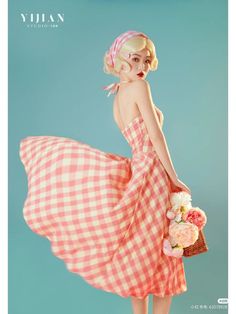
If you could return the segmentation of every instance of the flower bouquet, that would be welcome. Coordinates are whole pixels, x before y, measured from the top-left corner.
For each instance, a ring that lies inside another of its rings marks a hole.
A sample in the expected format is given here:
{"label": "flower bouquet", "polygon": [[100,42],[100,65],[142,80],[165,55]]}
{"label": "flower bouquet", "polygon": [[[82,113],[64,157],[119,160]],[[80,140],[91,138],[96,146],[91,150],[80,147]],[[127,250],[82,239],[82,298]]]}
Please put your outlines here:
{"label": "flower bouquet", "polygon": [[191,200],[191,196],[186,192],[182,191],[180,192],[171,193],[170,200],[171,204],[171,208],[167,212],[167,216],[170,220],[169,229],[169,234],[167,238],[164,238],[163,245],[163,252],[165,255],[172,256],[178,258],[183,256],[188,257],[205,252],[208,250],[203,232],[203,228],[207,222],[207,218],[205,212],[198,207],[192,207]]}

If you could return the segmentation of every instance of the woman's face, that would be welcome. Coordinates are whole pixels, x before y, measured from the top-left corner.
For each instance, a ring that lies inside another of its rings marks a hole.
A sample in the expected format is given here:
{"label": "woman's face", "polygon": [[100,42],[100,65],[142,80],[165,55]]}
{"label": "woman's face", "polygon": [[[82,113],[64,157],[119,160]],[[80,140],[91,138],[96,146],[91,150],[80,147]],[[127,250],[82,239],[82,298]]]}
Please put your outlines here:
{"label": "woman's face", "polygon": [[126,57],[125,55],[125,60],[129,63],[131,67],[130,72],[129,70],[125,68],[121,69],[120,74],[121,78],[127,79],[131,81],[137,80],[141,80],[145,79],[147,75],[150,70],[151,60],[150,52],[146,47],[142,50],[134,53],[129,53]]}

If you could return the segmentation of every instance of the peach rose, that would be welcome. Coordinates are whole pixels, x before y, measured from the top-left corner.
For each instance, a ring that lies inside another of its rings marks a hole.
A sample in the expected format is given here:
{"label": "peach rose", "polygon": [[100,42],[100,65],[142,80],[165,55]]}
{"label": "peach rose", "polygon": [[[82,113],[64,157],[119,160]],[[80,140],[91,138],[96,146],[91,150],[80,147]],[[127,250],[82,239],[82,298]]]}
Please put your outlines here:
{"label": "peach rose", "polygon": [[189,246],[195,243],[198,238],[198,227],[195,225],[191,223],[187,222],[182,222],[178,223],[174,222],[169,225],[169,234],[178,244],[178,245],[183,247],[184,248]]}

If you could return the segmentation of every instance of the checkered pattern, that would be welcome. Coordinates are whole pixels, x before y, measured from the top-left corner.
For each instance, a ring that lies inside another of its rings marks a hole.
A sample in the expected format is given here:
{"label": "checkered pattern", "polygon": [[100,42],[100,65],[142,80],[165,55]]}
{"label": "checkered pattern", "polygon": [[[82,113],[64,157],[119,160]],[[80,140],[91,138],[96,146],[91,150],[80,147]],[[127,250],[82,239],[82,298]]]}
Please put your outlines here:
{"label": "checkered pattern", "polygon": [[28,194],[24,204],[23,215],[28,226],[36,233],[49,239],[53,254],[64,261],[68,270],[79,275],[93,287],[125,297],[133,296],[143,298],[150,294],[162,296],[179,294],[187,290],[183,263],[182,258],[175,258],[164,255],[162,251],[162,242],[168,231],[169,220],[166,216],[166,212],[170,205],[169,197],[171,190],[168,177],[152,146],[142,116],[137,116],[121,131],[132,149],[132,158],[104,152],[88,145],[68,138],[49,136],[28,137],[22,140],[20,146],[20,156],[28,176]]}
{"label": "checkered pattern", "polygon": [[114,61],[117,54],[124,43],[131,38],[135,36],[142,36],[146,38],[148,38],[144,33],[135,31],[128,31],[126,32],[121,34],[115,39],[108,52],[110,57],[110,63],[113,67],[114,65]]}

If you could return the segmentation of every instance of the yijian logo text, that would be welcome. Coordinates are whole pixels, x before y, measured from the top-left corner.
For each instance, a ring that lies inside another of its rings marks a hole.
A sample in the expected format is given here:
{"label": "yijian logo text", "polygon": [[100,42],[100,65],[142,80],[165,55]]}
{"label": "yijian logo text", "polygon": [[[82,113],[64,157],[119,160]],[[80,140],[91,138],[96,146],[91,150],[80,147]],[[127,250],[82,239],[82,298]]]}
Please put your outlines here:
{"label": "yijian logo text", "polygon": [[56,28],[63,24],[64,22],[64,13],[58,13],[54,14],[50,13],[20,13],[21,21],[26,27],[31,28]]}

